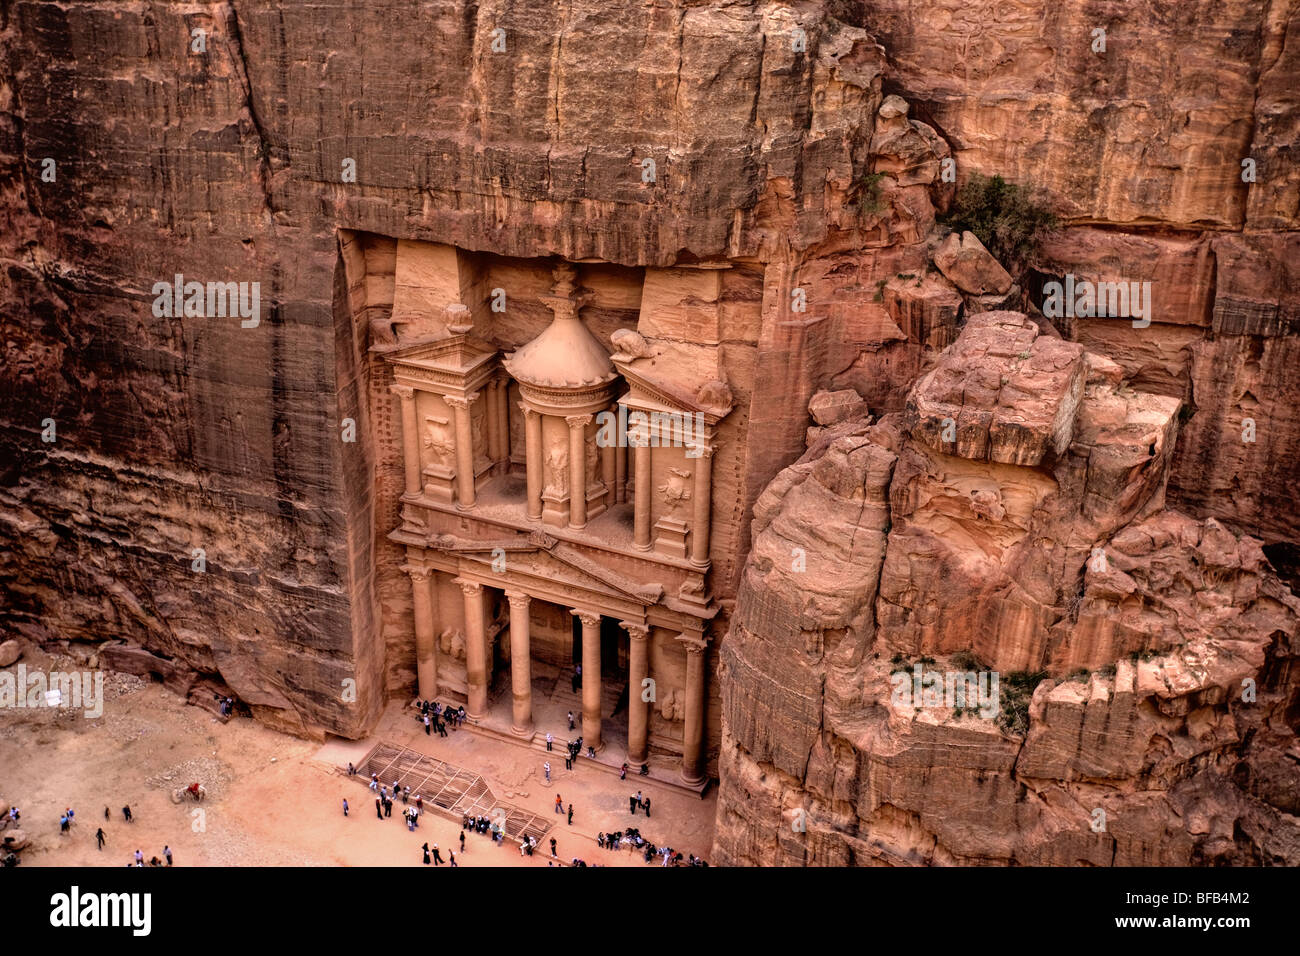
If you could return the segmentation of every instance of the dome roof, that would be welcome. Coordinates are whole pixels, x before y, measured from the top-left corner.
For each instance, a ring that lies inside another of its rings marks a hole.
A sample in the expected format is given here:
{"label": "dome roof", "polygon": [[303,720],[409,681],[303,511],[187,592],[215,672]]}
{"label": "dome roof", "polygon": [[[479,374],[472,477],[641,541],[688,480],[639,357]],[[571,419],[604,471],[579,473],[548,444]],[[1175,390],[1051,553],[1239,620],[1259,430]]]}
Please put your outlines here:
{"label": "dome roof", "polygon": [[540,334],[503,361],[506,369],[516,380],[529,384],[550,387],[588,387],[613,381],[617,374],[606,350],[586,327],[573,309],[569,315],[559,311],[552,323]]}

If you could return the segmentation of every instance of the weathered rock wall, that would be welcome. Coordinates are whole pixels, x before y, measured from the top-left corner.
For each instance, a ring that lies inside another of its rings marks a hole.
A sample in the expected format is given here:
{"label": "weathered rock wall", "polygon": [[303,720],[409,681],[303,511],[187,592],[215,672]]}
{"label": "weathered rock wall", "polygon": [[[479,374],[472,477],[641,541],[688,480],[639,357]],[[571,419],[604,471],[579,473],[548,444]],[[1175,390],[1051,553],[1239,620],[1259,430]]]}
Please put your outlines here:
{"label": "weathered rock wall", "polygon": [[[373,722],[386,692],[409,685],[405,662],[390,660],[375,628],[384,602],[402,601],[382,534],[392,523],[377,495],[393,465],[378,432],[393,423],[376,399],[389,400],[364,361],[365,329],[392,304],[381,283],[354,288],[340,234],[432,241],[501,256],[591,258],[642,268],[721,257],[761,276],[762,302],[746,304],[740,359],[754,384],[734,486],[740,510],[802,449],[807,397],[860,354],[844,340],[888,351],[877,392],[885,402],[918,365],[921,344],[891,330],[886,311],[859,329],[856,309],[878,280],[918,265],[933,213],[926,185],[899,180],[897,200],[865,214],[855,202],[875,134],[884,54],[865,32],[828,18],[818,6],[714,3],[630,8],[598,3],[199,3],[182,6],[113,0],[65,5],[21,0],[0,6],[0,248],[5,365],[0,387],[0,439],[4,460],[4,622],[37,638],[127,639],[216,675],[284,727],[359,735]],[[261,321],[153,314],[154,284],[179,274],[188,280],[260,283]],[[895,116],[891,148],[933,171],[942,142]],[[743,533],[719,571],[734,590],[747,544]],[[382,267],[391,254],[381,244],[359,253]],[[807,314],[791,312],[793,289],[806,289]],[[203,576],[190,569],[194,548],[207,553]],[[55,419],[57,441],[40,440],[44,418]],[[342,442],[346,419],[357,423],[358,442]]]}
{"label": "weathered rock wall", "polygon": [[[729,864],[965,864],[1150,865],[1296,863],[1300,852],[1294,800],[1300,727],[1300,603],[1272,572],[1257,541],[1163,506],[1176,432],[1178,400],[1132,390],[1118,364],[1043,333],[1018,313],[972,315],[956,342],[914,387],[900,416],[836,426],[769,486],[755,508],[754,542],[724,653],[724,732],[715,856]],[[999,692],[983,697],[914,697],[912,687],[966,673],[999,677]]]}

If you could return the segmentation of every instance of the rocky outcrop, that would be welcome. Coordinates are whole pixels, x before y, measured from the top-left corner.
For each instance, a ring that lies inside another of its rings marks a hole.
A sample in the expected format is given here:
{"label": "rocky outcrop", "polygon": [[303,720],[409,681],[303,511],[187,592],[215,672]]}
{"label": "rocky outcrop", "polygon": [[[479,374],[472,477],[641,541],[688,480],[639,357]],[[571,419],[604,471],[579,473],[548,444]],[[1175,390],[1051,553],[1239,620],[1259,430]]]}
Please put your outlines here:
{"label": "rocky outcrop", "polygon": [[[1082,864],[1297,863],[1300,834],[1288,793],[1300,782],[1300,746],[1299,600],[1276,578],[1256,540],[1166,508],[1163,496],[1176,441],[1178,400],[1129,388],[1117,363],[1038,331],[1034,323],[1012,312],[973,315],[960,337],[910,392],[905,413],[813,449],[772,483],[755,509],[754,544],[724,652],[724,749],[715,856],[735,864]],[[945,442],[942,422],[956,426]]]}
{"label": "rocky outcrop", "polygon": [[964,232],[959,235],[953,232],[940,243],[934,254],[934,261],[937,268],[963,292],[975,295],[1004,294],[1012,288],[1012,277],[989,253],[973,233]]}

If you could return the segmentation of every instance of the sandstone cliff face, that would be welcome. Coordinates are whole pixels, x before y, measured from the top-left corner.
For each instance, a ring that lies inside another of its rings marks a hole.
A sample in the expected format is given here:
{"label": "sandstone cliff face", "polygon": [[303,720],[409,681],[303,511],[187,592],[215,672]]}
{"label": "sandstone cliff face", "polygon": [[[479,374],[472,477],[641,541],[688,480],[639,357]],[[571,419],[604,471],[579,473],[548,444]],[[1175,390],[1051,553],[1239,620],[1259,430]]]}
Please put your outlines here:
{"label": "sandstone cliff face", "polygon": [[[915,415],[917,427],[954,398],[939,391],[904,412],[909,387],[955,339],[965,313],[999,308],[932,271],[927,240],[952,193],[940,163],[1042,185],[1068,226],[1046,250],[1030,299],[1056,274],[1158,281],[1150,329],[1101,320],[1058,324],[1070,345],[1032,342],[1030,366],[983,385],[994,406],[965,403],[961,444],[982,441],[998,453],[957,455],[890,418],[855,453],[870,473],[904,547],[873,557],[871,539],[803,542],[810,563],[824,546],[880,566],[873,613],[899,626],[890,653],[939,653],[949,621],[977,621],[979,653],[1052,660],[1082,557],[1128,523],[1159,511],[1161,493],[1199,522],[1211,518],[1279,547],[1300,537],[1293,500],[1297,347],[1296,3],[1126,3],[1095,24],[1092,4],[1041,0],[666,4],[540,3],[211,2],[177,6],[109,0],[75,4],[0,2],[0,463],[0,577],[5,627],[36,638],[127,639],[224,681],[265,719],[301,732],[365,733],[387,694],[409,690],[411,633],[383,622],[409,616],[378,488],[396,481],[390,436],[380,435],[366,331],[392,312],[393,290],[350,288],[344,258],[363,255],[366,276],[391,274],[395,244],[420,239],[508,257],[590,259],[639,268],[724,259],[746,276],[744,300],[728,302],[737,348],[722,344],[750,431],[732,476],[736,510],[781,511],[765,487],[805,449],[808,399],[821,388],[855,388],[873,412]],[[262,322],[153,315],[152,285],[180,273],[193,280],[261,283]],[[743,565],[751,541],[742,534],[713,585],[744,615],[765,613]],[[1071,374],[1025,425],[1000,414],[1061,361]],[[913,584],[933,572],[962,584],[944,596]],[[1241,157],[1257,161],[1256,183],[1241,183]],[[1091,52],[1094,28],[1107,29],[1106,55]],[[1071,448],[1058,448],[1077,397]],[[366,250],[348,249],[359,234],[382,238]],[[798,640],[815,645],[822,629],[800,626]],[[44,419],[55,420],[57,440],[41,441]],[[1173,422],[1158,397],[1182,401]],[[1036,534],[1070,534],[1049,548]],[[341,441],[350,418],[359,441]]]}
{"label": "sandstone cliff face", "polygon": [[[996,312],[972,315],[957,341],[909,393],[905,413],[824,439],[774,481],[755,508],[755,540],[724,654],[725,731],[716,853],[723,862],[803,864],[1079,864],[1296,863],[1300,842],[1291,794],[1300,782],[1300,672],[1295,669],[1300,603],[1270,569],[1257,540],[1164,507],[1164,491],[1175,441],[1178,401],[1127,387],[1118,364],[1042,333],[1021,314]],[[966,701],[898,696],[926,673],[997,672],[1001,690],[986,711]]]}
{"label": "sandstone cliff face", "polygon": [[[367,333],[385,310],[353,289],[341,261],[351,234],[428,241],[509,257],[591,259],[640,268],[715,258],[756,277],[756,300],[736,304],[735,376],[748,392],[750,440],[733,477],[741,510],[802,450],[808,397],[872,349],[861,369],[891,403],[919,366],[924,337],[957,321],[952,298],[926,288],[861,312],[875,282],[923,267],[943,140],[895,106],[881,115],[884,52],[867,33],[808,5],[711,3],[630,8],[600,3],[204,3],[182,7],[109,1],[67,6],[22,0],[0,5],[0,303],[6,361],[0,389],[5,625],[37,639],[128,640],[226,684],[267,719],[301,732],[365,733],[387,694],[409,691],[408,632],[385,632],[380,602],[400,606],[388,514],[376,514],[376,488],[393,478],[377,423]],[[154,283],[185,280],[260,283],[261,322],[153,313]],[[879,204],[858,203],[879,125],[877,160],[890,164]],[[717,588],[734,590],[748,541],[740,540]],[[55,420],[56,441],[41,441],[44,418]],[[806,296],[807,311],[791,312],[796,288]]]}

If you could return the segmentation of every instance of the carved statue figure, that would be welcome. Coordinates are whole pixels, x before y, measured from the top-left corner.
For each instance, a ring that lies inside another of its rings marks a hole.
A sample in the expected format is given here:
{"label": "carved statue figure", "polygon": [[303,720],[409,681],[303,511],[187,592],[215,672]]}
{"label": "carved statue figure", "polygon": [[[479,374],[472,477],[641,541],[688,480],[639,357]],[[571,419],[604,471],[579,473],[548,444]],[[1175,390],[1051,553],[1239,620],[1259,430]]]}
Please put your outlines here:
{"label": "carved statue figure", "polygon": [[629,329],[618,329],[612,333],[610,339],[616,353],[627,358],[637,358],[644,357],[649,354],[649,346],[643,337],[636,331]]}
{"label": "carved statue figure", "polygon": [[685,695],[681,689],[674,688],[669,690],[666,694],[661,695],[659,699],[659,710],[664,719],[671,721],[683,720],[685,716]]}
{"label": "carved statue figure", "polygon": [[691,498],[691,494],[688,482],[691,476],[691,471],[676,468],[672,468],[665,482],[658,487],[658,491],[669,506],[670,512],[675,512],[677,508],[682,502]]}
{"label": "carved statue figure", "polygon": [[568,491],[568,451],[563,445],[555,445],[548,450],[544,461],[547,482],[545,489],[545,493],[556,496],[563,496]]}
{"label": "carved statue figure", "polygon": [[599,482],[601,476],[598,467],[598,449],[594,440],[587,440],[584,445],[585,453],[586,481],[590,485]]}
{"label": "carved statue figure", "polygon": [[426,421],[426,431],[423,442],[424,446],[432,451],[437,464],[446,466],[454,453],[454,444],[451,439],[449,425],[444,421],[429,417]]}

